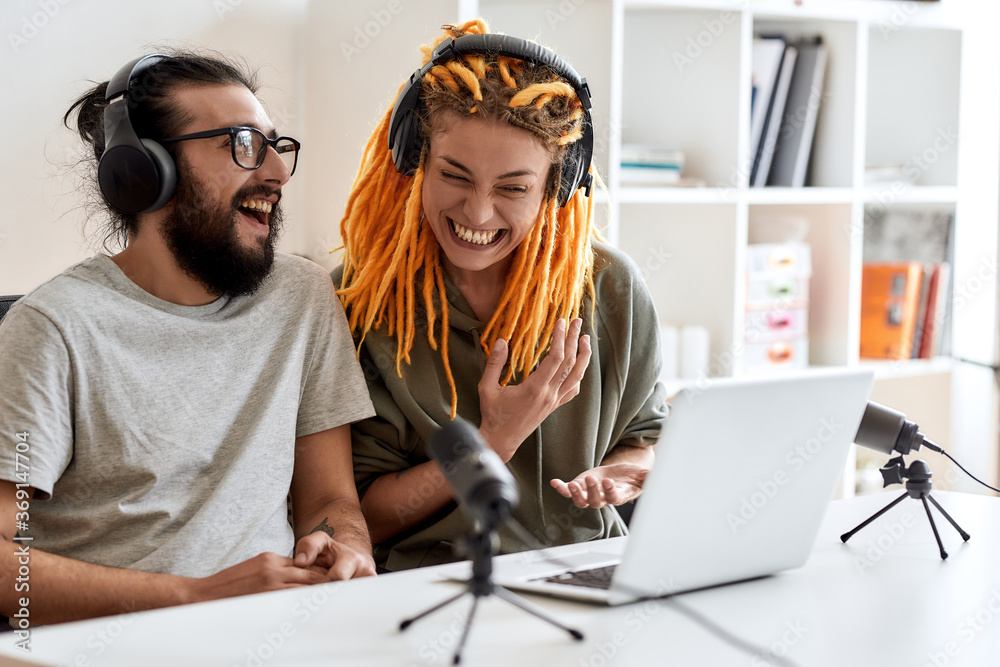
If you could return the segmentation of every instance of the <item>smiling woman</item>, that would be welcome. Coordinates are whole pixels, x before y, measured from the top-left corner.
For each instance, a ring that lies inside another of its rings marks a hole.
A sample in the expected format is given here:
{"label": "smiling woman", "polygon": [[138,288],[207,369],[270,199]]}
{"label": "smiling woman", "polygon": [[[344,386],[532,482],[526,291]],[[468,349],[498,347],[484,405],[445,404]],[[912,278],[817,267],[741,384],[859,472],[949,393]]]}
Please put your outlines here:
{"label": "smiling woman", "polygon": [[530,544],[503,526],[499,531],[502,552],[621,535],[625,528],[615,507],[639,496],[665,412],[664,390],[658,383],[657,317],[635,265],[623,255],[602,244],[593,226],[590,99],[586,83],[557,55],[532,42],[489,33],[481,20],[460,26],[448,26],[433,47],[424,47],[424,65],[404,87],[368,143],[343,221],[344,264],[332,273],[348,314],[378,416],[352,427],[355,474],[380,566],[393,570],[453,560],[452,544],[472,530],[456,507],[440,467],[429,459],[424,445],[442,424],[459,416],[479,426],[479,434],[509,467],[521,489],[521,502],[513,517],[535,536]]}
{"label": "smiling woman", "polygon": [[439,115],[431,136],[429,153],[424,170],[422,194],[425,219],[445,255],[441,258],[446,274],[459,287],[480,320],[490,320],[499,302],[514,252],[527,236],[538,220],[552,160],[539,139],[528,131],[497,121],[474,117],[464,118],[452,112]]}

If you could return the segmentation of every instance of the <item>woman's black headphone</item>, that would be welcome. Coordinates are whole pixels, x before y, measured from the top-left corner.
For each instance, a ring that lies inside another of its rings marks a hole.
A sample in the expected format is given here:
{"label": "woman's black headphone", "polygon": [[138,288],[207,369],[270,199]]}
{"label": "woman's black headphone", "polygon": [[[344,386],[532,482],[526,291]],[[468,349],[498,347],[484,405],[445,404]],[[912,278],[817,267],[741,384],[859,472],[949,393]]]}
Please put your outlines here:
{"label": "woman's black headphone", "polygon": [[443,41],[434,50],[428,63],[411,75],[398,97],[390,119],[388,140],[396,170],[404,175],[412,175],[418,166],[423,142],[420,117],[421,105],[420,98],[422,79],[431,68],[466,54],[483,53],[503,55],[550,68],[574,88],[584,108],[583,135],[579,140],[567,146],[562,165],[562,179],[557,203],[563,207],[579,187],[585,187],[589,196],[593,178],[589,171],[593,153],[594,136],[590,110],[592,105],[588,85],[569,64],[549,49],[523,39],[499,34],[470,34]]}
{"label": "woman's black headphone", "polygon": [[105,98],[109,103],[104,111],[105,147],[98,164],[98,178],[101,192],[110,205],[122,213],[131,215],[155,211],[165,206],[174,193],[177,178],[174,160],[161,144],[138,136],[129,117],[129,107],[143,92],[143,86],[152,80],[138,82],[140,77],[151,67],[170,56],[154,54],[135,59],[123,66],[108,82]]}

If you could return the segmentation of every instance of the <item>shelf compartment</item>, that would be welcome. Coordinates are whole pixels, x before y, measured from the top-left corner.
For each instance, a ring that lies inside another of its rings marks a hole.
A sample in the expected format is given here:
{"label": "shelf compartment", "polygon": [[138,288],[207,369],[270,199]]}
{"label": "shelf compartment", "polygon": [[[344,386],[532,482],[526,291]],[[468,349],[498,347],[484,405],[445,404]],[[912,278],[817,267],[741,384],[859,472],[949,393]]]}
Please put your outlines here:
{"label": "shelf compartment", "polygon": [[736,300],[737,281],[743,281],[744,252],[741,247],[746,238],[738,229],[736,205],[684,205],[629,204],[621,206],[620,248],[638,264],[654,301],[661,324],[674,326],[699,325],[706,327],[710,335],[709,376],[732,376],[734,341],[735,328],[743,325],[734,321],[735,312],[727,306]]}
{"label": "shelf compartment", "polygon": [[852,204],[844,203],[820,205],[752,205],[749,210],[749,239],[774,242],[779,240],[768,236],[765,230],[769,221],[803,218],[808,221],[808,231],[802,240],[811,246],[812,275],[810,281],[808,332],[810,365],[843,365],[852,358],[848,333],[852,321],[851,290]]}
{"label": "shelf compartment", "polygon": [[662,8],[626,8],[624,16],[621,143],[652,144],[684,150],[686,159],[684,176],[702,180],[712,187],[735,187],[738,142],[741,35],[743,15],[739,12],[727,12]]}
{"label": "shelf compartment", "polygon": [[[820,36],[829,51],[811,157],[808,181],[811,186],[830,188],[845,188],[853,186],[854,158],[857,148],[855,120],[857,73],[858,23],[849,21],[840,21],[757,18],[753,26],[753,34],[780,34],[793,41]],[[749,128],[749,118],[744,124]]]}
{"label": "shelf compartment", "polygon": [[887,32],[874,25],[870,28],[867,100],[867,141],[865,165],[899,165],[914,184],[924,186],[955,186],[958,180],[959,87],[962,43],[960,31],[946,29],[902,28]]}

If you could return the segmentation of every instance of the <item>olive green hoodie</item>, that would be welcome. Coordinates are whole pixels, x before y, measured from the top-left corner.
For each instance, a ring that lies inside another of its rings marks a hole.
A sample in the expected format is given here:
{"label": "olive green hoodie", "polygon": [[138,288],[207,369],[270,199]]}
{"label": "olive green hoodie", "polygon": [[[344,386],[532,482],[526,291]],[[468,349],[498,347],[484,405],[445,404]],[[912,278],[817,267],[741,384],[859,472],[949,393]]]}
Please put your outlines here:
{"label": "olive green hoodie", "polygon": [[[650,296],[635,263],[620,251],[595,242],[595,285],[597,305],[592,319],[589,298],[583,303],[583,332],[591,335],[592,356],[577,396],[553,412],[518,449],[507,464],[520,488],[520,503],[513,516],[545,547],[625,534],[625,527],[615,508],[579,509],[549,486],[553,477],[568,481],[599,464],[615,445],[649,446],[655,443],[667,414],[664,386],[659,381],[658,321]],[[411,353],[411,364],[402,366],[402,379],[395,370],[396,341],[377,331],[367,333],[359,356],[377,416],[352,425],[354,473],[361,496],[379,475],[398,472],[428,460],[425,443],[450,417],[450,391],[439,352],[430,348],[426,336],[426,314],[419,309],[415,315],[418,331]],[[453,503],[427,521],[374,547],[377,564],[392,571],[459,560],[452,548],[472,532],[472,525]],[[458,415],[477,426],[481,422],[478,386],[487,362],[479,341],[483,326],[457,288],[446,280],[450,327],[449,358],[458,394]],[[527,544],[505,525],[498,529],[501,553],[537,548],[537,544]],[[336,268],[331,275],[339,287],[342,267]],[[420,503],[420,489],[414,489],[412,504]],[[406,504],[396,509],[401,516],[410,511]]]}

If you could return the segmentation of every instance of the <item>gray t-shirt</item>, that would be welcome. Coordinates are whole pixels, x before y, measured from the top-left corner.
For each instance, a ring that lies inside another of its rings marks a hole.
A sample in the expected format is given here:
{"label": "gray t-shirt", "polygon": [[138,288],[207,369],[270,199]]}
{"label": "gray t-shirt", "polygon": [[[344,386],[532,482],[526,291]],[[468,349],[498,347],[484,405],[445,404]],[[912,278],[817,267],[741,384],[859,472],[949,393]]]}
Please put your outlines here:
{"label": "gray t-shirt", "polygon": [[19,534],[34,538],[27,544],[45,551],[96,564],[189,576],[206,576],[266,551],[289,555],[295,545],[285,506],[293,469],[295,439],[374,415],[342,308],[324,269],[305,259],[277,253],[273,271],[256,294],[189,308],[162,301],[139,288],[106,256],[96,256],[67,270],[20,300],[0,324],[0,479],[29,484],[37,490]]}

